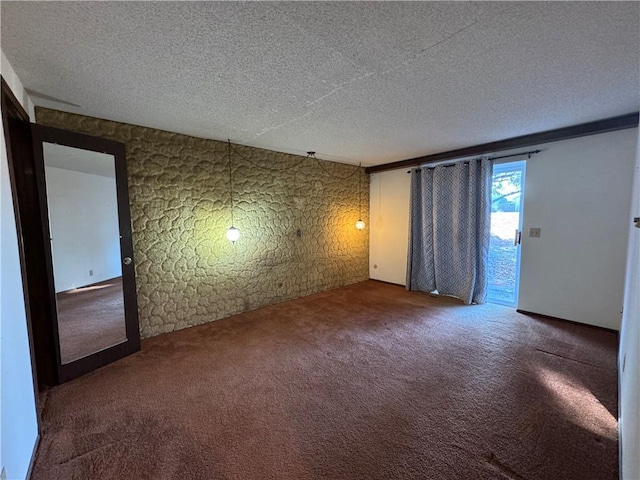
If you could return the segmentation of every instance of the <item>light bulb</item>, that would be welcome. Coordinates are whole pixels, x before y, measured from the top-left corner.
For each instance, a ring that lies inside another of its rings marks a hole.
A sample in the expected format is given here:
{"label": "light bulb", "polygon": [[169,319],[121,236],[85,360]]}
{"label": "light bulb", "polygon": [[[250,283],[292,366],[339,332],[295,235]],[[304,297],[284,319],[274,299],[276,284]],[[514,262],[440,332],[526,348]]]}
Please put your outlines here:
{"label": "light bulb", "polygon": [[240,232],[236,227],[232,226],[227,230],[226,234],[226,238],[233,243],[235,243],[240,237]]}
{"label": "light bulb", "polygon": [[355,225],[356,229],[360,230],[364,229],[366,225],[364,221],[360,219],[355,223]]}

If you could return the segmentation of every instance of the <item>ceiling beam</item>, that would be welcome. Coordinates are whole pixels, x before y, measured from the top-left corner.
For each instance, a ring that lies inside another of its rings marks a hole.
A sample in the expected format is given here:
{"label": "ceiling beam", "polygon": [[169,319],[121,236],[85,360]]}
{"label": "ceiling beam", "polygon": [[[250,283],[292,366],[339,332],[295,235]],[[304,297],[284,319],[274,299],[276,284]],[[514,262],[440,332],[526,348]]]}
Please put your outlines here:
{"label": "ceiling beam", "polygon": [[486,154],[512,149],[536,145],[563,140],[637,127],[639,123],[639,111],[629,114],[557,129],[515,137],[507,139],[459,149],[388,163],[365,168],[367,174],[402,168],[416,167],[421,165],[454,159]]}

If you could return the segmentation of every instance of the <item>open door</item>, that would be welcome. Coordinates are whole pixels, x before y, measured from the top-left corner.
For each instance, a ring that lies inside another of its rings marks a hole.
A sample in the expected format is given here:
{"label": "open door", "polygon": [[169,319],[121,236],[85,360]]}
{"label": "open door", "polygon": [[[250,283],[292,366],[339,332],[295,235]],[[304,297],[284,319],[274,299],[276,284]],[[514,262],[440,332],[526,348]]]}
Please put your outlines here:
{"label": "open door", "polygon": [[124,145],[113,141],[53,128],[32,124],[34,167],[44,248],[44,272],[47,283],[49,316],[53,325],[49,330],[56,363],[57,382],[62,383],[119,359],[140,349],[132,239]]}

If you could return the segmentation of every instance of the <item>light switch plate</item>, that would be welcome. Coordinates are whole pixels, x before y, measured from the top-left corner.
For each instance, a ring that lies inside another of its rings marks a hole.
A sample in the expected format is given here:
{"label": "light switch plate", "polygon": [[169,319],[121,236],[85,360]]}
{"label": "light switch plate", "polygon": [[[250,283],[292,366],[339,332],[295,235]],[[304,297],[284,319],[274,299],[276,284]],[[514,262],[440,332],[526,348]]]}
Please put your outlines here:
{"label": "light switch plate", "polygon": [[541,234],[541,229],[539,228],[530,228],[529,231],[529,237],[534,238],[540,238]]}

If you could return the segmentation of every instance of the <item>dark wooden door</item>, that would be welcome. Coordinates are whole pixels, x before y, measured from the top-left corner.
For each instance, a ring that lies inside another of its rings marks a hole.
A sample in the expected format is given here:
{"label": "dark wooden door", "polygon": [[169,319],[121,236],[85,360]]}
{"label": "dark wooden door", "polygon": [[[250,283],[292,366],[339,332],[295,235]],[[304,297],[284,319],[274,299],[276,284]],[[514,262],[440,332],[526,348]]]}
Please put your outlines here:
{"label": "dark wooden door", "polygon": [[49,330],[54,351],[58,383],[63,383],[140,350],[140,341],[137,308],[134,261],[124,145],[118,142],[59,129],[31,124],[41,234],[45,245],[43,273],[46,278],[48,311],[53,325]]}

